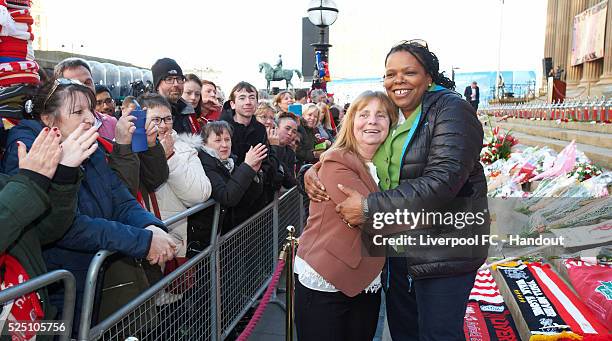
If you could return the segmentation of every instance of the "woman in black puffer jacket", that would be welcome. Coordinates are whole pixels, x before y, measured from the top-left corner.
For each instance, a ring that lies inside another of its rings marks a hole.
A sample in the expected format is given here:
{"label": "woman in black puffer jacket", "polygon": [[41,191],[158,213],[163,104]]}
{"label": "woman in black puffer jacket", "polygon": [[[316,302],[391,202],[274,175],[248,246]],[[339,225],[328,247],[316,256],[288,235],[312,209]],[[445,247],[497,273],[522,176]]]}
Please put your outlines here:
{"label": "woman in black puffer jacket", "polygon": [[[383,277],[385,282],[387,315],[392,338],[396,340],[464,340],[463,320],[470,291],[473,286],[477,270],[486,260],[488,245],[479,245],[468,247],[432,246],[421,243],[422,238],[454,238],[463,239],[476,237],[481,242],[481,235],[488,235],[489,229],[486,195],[486,182],[479,158],[483,136],[482,126],[477,119],[473,108],[454,91],[454,83],[439,72],[438,59],[422,41],[405,41],[393,47],[386,56],[384,84],[388,95],[401,110],[400,121],[377,152],[374,160],[380,180],[381,192],[372,193],[366,198],[349,188],[343,188],[348,199],[338,204],[337,209],[350,226],[357,226],[370,233],[371,222],[387,212],[424,212],[459,213],[479,214],[479,219],[470,224],[449,224],[445,222],[435,222],[428,225],[384,227],[374,233],[383,234],[400,231],[415,241],[414,245],[405,246],[401,257],[389,257]],[[327,200],[312,168],[305,176],[306,189],[312,200]]]}
{"label": "woman in black puffer jacket", "polygon": [[[233,129],[226,121],[211,121],[203,128],[201,133],[204,144],[198,154],[204,170],[212,185],[212,191],[211,198],[221,204],[221,212],[219,220],[219,234],[225,234],[248,218],[251,214],[251,208],[261,196],[263,191],[262,176],[260,170],[262,162],[267,156],[267,149],[265,145],[261,144],[251,148],[246,154],[244,163],[235,165],[235,158],[231,155],[232,145],[231,138]],[[192,257],[195,252],[202,251],[210,244],[211,230],[214,214],[214,206],[188,217],[188,257]]]}

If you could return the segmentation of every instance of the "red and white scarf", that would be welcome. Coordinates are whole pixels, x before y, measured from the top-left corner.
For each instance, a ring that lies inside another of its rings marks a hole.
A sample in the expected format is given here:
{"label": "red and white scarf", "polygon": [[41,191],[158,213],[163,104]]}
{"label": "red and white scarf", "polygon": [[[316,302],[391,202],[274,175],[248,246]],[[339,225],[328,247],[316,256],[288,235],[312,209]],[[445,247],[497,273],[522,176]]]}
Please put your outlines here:
{"label": "red and white scarf", "polygon": [[516,341],[520,340],[511,314],[504,302],[498,287],[488,269],[479,271],[476,277],[474,286],[470,293],[469,300],[464,320],[464,330],[466,341]]}
{"label": "red and white scarf", "polygon": [[[9,322],[13,322],[36,321],[44,318],[44,312],[39,298],[37,292],[33,292],[8,302],[3,306],[0,315],[0,330],[3,330],[4,323]],[[3,252],[0,256],[0,272],[2,275],[0,285],[0,290],[12,287],[25,282],[30,279],[28,275],[18,260]],[[31,331],[27,332],[11,332],[11,337],[12,341],[16,341],[35,340],[36,333]]]}
{"label": "red and white scarf", "polygon": [[516,312],[520,316],[514,316],[515,320],[520,320],[528,329],[529,341],[558,340],[580,340],[589,341],[612,340],[610,333],[593,315],[590,311],[567,286],[550,267],[548,264],[515,262],[497,266],[498,281],[503,281],[507,290],[501,290],[506,302],[517,307]]}

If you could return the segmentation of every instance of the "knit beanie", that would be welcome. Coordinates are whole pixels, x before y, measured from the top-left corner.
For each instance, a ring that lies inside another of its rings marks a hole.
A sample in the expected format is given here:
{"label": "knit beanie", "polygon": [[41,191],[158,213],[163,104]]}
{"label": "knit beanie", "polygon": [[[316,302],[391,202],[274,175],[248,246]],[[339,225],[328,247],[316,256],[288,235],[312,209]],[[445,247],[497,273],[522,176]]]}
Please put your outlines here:
{"label": "knit beanie", "polygon": [[182,70],[175,60],[168,58],[163,58],[156,61],[153,65],[151,69],[153,76],[154,85],[154,89],[157,90],[159,83],[165,78],[169,76],[183,76]]}

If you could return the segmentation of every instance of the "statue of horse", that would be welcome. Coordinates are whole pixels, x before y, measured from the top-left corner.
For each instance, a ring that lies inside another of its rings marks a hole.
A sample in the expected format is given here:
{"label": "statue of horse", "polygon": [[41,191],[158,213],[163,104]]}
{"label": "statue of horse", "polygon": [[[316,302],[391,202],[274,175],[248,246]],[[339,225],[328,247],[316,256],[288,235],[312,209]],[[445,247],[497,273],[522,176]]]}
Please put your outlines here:
{"label": "statue of horse", "polygon": [[293,72],[297,73],[298,77],[302,80],[302,75],[300,71],[296,69],[284,69],[276,70],[269,64],[264,62],[259,64],[259,72],[264,71],[266,82],[267,80],[267,90],[270,91],[270,81],[280,81],[284,80],[286,83],[286,87],[288,90],[290,85],[292,89],[294,85],[290,82],[293,77]]}

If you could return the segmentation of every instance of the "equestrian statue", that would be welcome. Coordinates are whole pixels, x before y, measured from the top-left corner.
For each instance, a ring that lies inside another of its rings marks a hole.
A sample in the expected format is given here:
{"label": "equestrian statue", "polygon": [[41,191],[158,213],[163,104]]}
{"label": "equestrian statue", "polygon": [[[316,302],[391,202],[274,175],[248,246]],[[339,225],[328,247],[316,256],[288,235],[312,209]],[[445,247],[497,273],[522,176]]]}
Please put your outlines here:
{"label": "equestrian statue", "polygon": [[267,91],[270,91],[270,81],[286,81],[286,89],[293,88],[293,84],[290,82],[293,77],[293,72],[297,73],[298,77],[302,80],[302,75],[300,71],[296,69],[283,69],[281,55],[279,55],[279,62],[277,62],[276,67],[273,67],[269,64],[264,62],[259,64],[259,72],[264,71],[266,82],[267,80]]}

